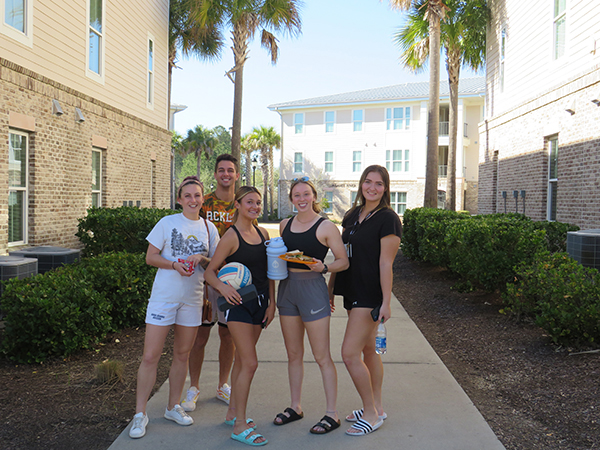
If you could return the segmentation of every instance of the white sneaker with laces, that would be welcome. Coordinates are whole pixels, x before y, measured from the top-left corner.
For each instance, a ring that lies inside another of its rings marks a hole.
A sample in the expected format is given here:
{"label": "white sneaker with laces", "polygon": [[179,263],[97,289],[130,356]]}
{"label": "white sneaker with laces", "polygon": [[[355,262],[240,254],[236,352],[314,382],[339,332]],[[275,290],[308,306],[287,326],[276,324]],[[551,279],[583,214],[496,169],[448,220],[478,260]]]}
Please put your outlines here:
{"label": "white sneaker with laces", "polygon": [[216,394],[216,398],[224,402],[228,405],[230,404],[231,388],[226,382],[222,386],[217,388]]}
{"label": "white sneaker with laces", "polygon": [[171,411],[170,409],[166,408],[164,416],[167,419],[175,422],[180,425],[187,426],[193,424],[193,420],[184,410],[179,404],[176,404]]}
{"label": "white sneaker with laces", "polygon": [[149,421],[148,416],[142,412],[141,412],[134,415],[129,433],[129,436],[134,439],[140,438],[144,436],[146,432],[146,427]]}
{"label": "white sneaker with laces", "polygon": [[192,386],[187,390],[186,399],[182,401],[181,405],[186,412],[190,412],[196,410],[196,403],[199,396],[200,392],[196,387]]}

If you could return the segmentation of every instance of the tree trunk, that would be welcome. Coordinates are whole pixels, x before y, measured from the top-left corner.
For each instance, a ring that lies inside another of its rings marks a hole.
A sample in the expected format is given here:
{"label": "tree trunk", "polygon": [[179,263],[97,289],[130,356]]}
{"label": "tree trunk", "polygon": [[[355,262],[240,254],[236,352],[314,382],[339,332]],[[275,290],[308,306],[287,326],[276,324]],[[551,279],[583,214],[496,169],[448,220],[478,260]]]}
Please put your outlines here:
{"label": "tree trunk", "polygon": [[197,176],[199,180],[201,177],[201,164],[202,148],[201,150],[200,148],[196,150],[197,164]]}
{"label": "tree trunk", "polygon": [[439,88],[440,66],[440,17],[432,11],[428,17],[429,23],[430,48],[429,52],[430,58],[430,76],[429,87],[428,120],[427,157],[424,202],[424,207],[437,208],[438,200],[438,190],[437,186],[438,178],[438,156],[439,118]]}
{"label": "tree trunk", "polygon": [[[170,173],[171,171],[170,190],[170,203],[171,209],[175,209],[176,201],[175,171],[175,158],[174,149],[171,147]],[[174,63],[174,56],[171,60],[171,55],[169,55],[168,72],[168,92],[167,101],[168,127],[170,128],[171,122],[170,124],[171,114],[170,110],[171,96],[172,74]]]}
{"label": "tree trunk", "polygon": [[269,177],[270,185],[269,208],[269,212],[272,214],[274,211],[273,207],[274,203],[274,198],[273,200],[275,190],[274,185],[274,169],[273,152],[273,148],[269,148]]}
{"label": "tree trunk", "polygon": [[244,169],[246,180],[245,184],[248,185],[252,185],[252,172],[251,159],[251,155],[252,151],[250,149],[246,149],[248,150],[245,150],[245,165]]}
{"label": "tree trunk", "polygon": [[261,150],[261,166],[263,177],[263,221],[268,221],[267,199],[269,184],[268,149],[263,147]]}
{"label": "tree trunk", "polygon": [[449,79],[450,104],[449,113],[449,145],[448,160],[446,209],[456,211],[456,177],[457,145],[459,128],[458,127],[458,96],[460,63],[460,50],[456,48],[452,49],[446,49],[447,56],[447,67]]}
{"label": "tree trunk", "polygon": [[[233,72],[234,92],[233,118],[232,129],[231,153],[240,163],[241,147],[241,134],[242,112],[243,84],[243,70],[247,57],[247,43],[249,35],[242,24],[235,23],[232,33],[234,61],[234,68],[226,75],[230,76]],[[236,183],[236,191],[241,184],[239,178]]]}

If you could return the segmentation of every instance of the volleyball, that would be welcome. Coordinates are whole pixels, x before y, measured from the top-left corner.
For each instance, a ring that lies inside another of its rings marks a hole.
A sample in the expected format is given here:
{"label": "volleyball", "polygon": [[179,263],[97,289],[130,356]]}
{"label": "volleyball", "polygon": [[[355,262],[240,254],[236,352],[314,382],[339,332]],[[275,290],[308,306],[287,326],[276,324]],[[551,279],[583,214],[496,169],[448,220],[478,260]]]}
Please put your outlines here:
{"label": "volleyball", "polygon": [[233,262],[224,265],[218,273],[219,280],[231,286],[237,290],[252,283],[252,276],[250,270],[241,263]]}

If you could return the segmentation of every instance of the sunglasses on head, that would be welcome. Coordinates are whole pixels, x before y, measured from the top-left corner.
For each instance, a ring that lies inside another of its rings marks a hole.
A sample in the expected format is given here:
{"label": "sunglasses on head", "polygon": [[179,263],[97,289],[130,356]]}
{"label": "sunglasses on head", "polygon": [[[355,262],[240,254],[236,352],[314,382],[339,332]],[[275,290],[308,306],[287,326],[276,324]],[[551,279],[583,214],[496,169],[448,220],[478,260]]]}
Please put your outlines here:
{"label": "sunglasses on head", "polygon": [[291,181],[296,182],[305,182],[310,180],[311,179],[307,176],[304,176],[299,178],[295,178]]}

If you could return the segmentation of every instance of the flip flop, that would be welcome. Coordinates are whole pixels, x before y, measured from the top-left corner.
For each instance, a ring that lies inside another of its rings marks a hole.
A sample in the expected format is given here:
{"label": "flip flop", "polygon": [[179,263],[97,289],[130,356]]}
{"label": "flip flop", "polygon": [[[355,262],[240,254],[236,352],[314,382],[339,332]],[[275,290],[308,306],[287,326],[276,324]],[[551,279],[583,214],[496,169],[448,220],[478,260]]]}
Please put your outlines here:
{"label": "flip flop", "polygon": [[[375,431],[380,428],[383,424],[383,419],[379,419],[376,423],[372,425],[362,419],[358,419],[351,427],[351,428],[346,431],[346,434],[353,436],[363,436],[371,433]],[[357,432],[353,432],[350,430],[357,430]]]}
{"label": "flip flop", "polygon": [[[362,408],[359,410],[354,410],[351,415],[346,416],[345,420],[349,422],[355,422],[362,417],[364,413],[364,409]],[[379,416],[379,419],[384,420],[386,420],[388,416],[387,417],[387,413],[384,412],[383,414]]]}
{"label": "flip flop", "polygon": [[249,437],[247,436],[255,430],[249,428],[237,435],[233,433],[231,435],[231,439],[253,446],[261,446],[267,444],[268,440],[265,439],[263,442],[257,443],[253,442],[260,437],[265,437],[257,433]]}
{"label": "flip flop", "polygon": [[[276,425],[282,425],[298,420],[302,419],[304,417],[304,413],[303,412],[299,414],[291,408],[289,407],[284,410],[284,411],[284,413],[280,413],[278,414],[277,415],[273,422]],[[278,417],[282,421],[278,423],[276,420]],[[285,413],[289,413],[289,417],[284,414]]]}
{"label": "flip flop", "polygon": [[[225,420],[224,422],[226,425],[233,426],[235,425],[236,418],[234,418],[230,420]],[[247,418],[246,423],[249,425],[254,422],[253,419],[249,418]],[[256,423],[254,427],[251,427],[253,430],[256,429]]]}
{"label": "flip flop", "polygon": [[[321,420],[310,429],[310,433],[315,434],[325,434],[336,429],[340,427],[341,423],[340,420],[335,421],[334,419],[329,416],[325,415]],[[318,427],[324,428],[324,431],[314,429]]]}

